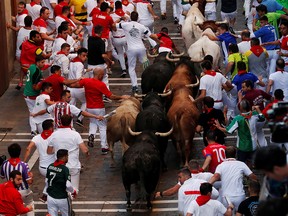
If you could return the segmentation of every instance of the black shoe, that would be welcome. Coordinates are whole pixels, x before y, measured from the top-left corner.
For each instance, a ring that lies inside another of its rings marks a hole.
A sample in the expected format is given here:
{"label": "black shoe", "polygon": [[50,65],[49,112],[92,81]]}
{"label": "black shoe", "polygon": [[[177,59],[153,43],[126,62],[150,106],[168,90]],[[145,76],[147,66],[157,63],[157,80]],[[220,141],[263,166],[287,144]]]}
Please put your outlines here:
{"label": "black shoe", "polygon": [[233,34],[235,34],[235,32],[231,26],[229,28],[229,32]]}
{"label": "black shoe", "polygon": [[94,147],[94,136],[92,133],[90,136],[89,134],[88,141],[88,146],[92,148]]}
{"label": "black shoe", "polygon": [[174,24],[178,24],[179,22],[178,18],[176,17],[174,17]]}
{"label": "black shoe", "polygon": [[126,70],[122,70],[122,72],[120,76],[121,78],[125,78],[127,74]]}
{"label": "black shoe", "polygon": [[84,127],[83,122],[84,121],[82,121],[78,119],[77,118],[76,124],[81,127]]}
{"label": "black shoe", "polygon": [[14,88],[17,90],[20,90],[21,88],[22,87],[18,85]]}
{"label": "black shoe", "polygon": [[137,86],[133,86],[132,89],[132,93],[135,94],[133,93],[138,93],[138,87]]}
{"label": "black shoe", "polygon": [[164,14],[161,14],[161,18],[162,20],[166,20],[167,16],[166,17],[166,13],[162,13]]}
{"label": "black shoe", "polygon": [[108,148],[102,148],[101,151],[102,151],[102,155],[104,155],[108,154],[109,150]]}

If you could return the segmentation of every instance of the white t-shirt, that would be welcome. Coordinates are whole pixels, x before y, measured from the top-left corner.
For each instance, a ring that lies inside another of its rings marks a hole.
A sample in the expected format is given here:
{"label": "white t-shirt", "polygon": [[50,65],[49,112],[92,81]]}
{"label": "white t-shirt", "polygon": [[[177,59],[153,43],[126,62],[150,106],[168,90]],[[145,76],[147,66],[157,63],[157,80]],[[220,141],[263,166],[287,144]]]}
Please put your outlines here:
{"label": "white t-shirt", "polygon": [[128,12],[131,14],[134,10],[135,8],[133,4],[131,3],[130,3],[126,6],[122,4],[122,8],[125,13]]}
{"label": "white t-shirt", "polygon": [[269,80],[273,80],[273,83],[274,81],[272,88],[273,86],[273,96],[276,89],[282,89],[284,94],[284,101],[288,101],[288,72],[283,72],[277,71],[269,75]]}
{"label": "white t-shirt", "polygon": [[148,38],[151,34],[151,32],[143,25],[134,21],[130,21],[132,22],[128,22],[120,23],[116,24],[116,27],[124,30],[126,36],[128,48],[128,50],[134,50],[145,49],[145,47],[142,40],[143,37],[147,37]]}
{"label": "white t-shirt", "polygon": [[66,40],[60,37],[59,37],[55,39],[52,47],[52,52],[53,56],[57,54],[57,52],[61,51],[61,48],[62,44],[67,43]]}
{"label": "white t-shirt", "polygon": [[50,12],[49,18],[54,18],[54,10],[51,5],[53,3],[58,4],[58,0],[41,0],[41,5],[43,6],[47,6],[45,7],[49,8]]}
{"label": "white t-shirt", "polygon": [[[117,28],[117,31],[112,31],[112,37],[116,37],[114,36],[118,37],[125,36],[125,33],[123,29]],[[113,13],[109,15],[112,17],[112,18],[114,22],[120,18],[121,18],[120,16],[115,13]],[[121,21],[121,23],[124,23],[124,21]]]}
{"label": "white t-shirt", "polygon": [[[56,29],[58,33],[58,27],[63,23],[61,22],[67,21],[65,19],[60,16],[56,16],[55,21]],[[75,23],[70,19],[69,19],[72,24],[73,25],[68,24],[72,27],[72,31],[73,30],[77,27]]]}
{"label": "white t-shirt", "polygon": [[97,6],[97,1],[95,0],[86,0],[85,4],[84,2],[84,7],[88,8],[87,9],[87,21],[91,21],[92,19],[93,18],[89,16],[89,15],[94,8],[95,7]]}
{"label": "white t-shirt", "polygon": [[25,26],[24,21],[24,20],[27,15],[28,14],[20,14],[22,15],[17,14],[16,17],[16,26],[19,27],[24,27]]}
{"label": "white t-shirt", "polygon": [[69,73],[69,69],[70,59],[64,54],[58,54],[56,53],[53,59],[54,59],[54,64],[59,65],[61,68],[61,73],[62,71],[61,75],[63,76],[66,75],[66,78]]}
{"label": "white t-shirt", "polygon": [[[35,113],[36,113],[47,108],[48,106],[45,102],[46,99],[50,100],[50,96],[47,94],[40,94],[40,95],[36,97],[35,104],[32,112]],[[46,113],[42,115],[39,115],[33,118],[33,121],[37,124],[39,124],[43,122],[44,120],[49,119],[53,119],[51,115],[48,113]]]}
{"label": "white t-shirt", "polygon": [[24,41],[28,40],[29,39],[29,35],[32,30],[29,30],[24,28],[20,28],[20,29],[17,36],[16,49],[16,57],[19,57],[20,59],[21,52],[20,47]]}
{"label": "white t-shirt", "polygon": [[219,214],[223,215],[225,214],[227,210],[222,203],[217,200],[214,200],[210,199],[207,203],[201,206],[200,207],[196,201],[197,200],[193,200],[189,206],[187,212],[192,214],[194,216],[216,216]]}
{"label": "white t-shirt", "polygon": [[84,66],[82,62],[70,62],[70,69],[68,77],[68,79],[77,79],[81,78],[84,74]]}
{"label": "white t-shirt", "polygon": [[27,4],[26,5],[26,9],[27,9],[29,14],[32,18],[33,21],[39,17],[40,15],[40,11],[42,7],[41,6],[41,5],[36,4],[33,6],[32,7],[30,3],[29,3]]}
{"label": "white t-shirt", "polygon": [[47,168],[49,165],[55,161],[55,157],[56,156],[47,154],[48,140],[49,139],[43,139],[41,135],[42,134],[39,134],[32,138],[32,142],[34,142],[37,149],[39,153],[39,166]]}
{"label": "white t-shirt", "polygon": [[245,54],[245,52],[249,51],[251,49],[251,45],[250,41],[243,41],[239,43],[238,42],[239,53],[244,54]]}
{"label": "white t-shirt", "polygon": [[208,182],[211,178],[213,175],[212,173],[208,172],[203,172],[195,174],[191,173],[191,177],[194,179],[200,179],[204,180]]}
{"label": "white t-shirt", "polygon": [[204,75],[200,80],[200,85],[199,89],[202,90],[206,90],[206,96],[209,96],[213,98],[215,102],[216,101],[221,101],[222,99],[222,84],[224,84],[228,81],[227,80],[221,73],[216,72],[216,75],[214,76],[208,75]]}
{"label": "white t-shirt", "polygon": [[248,176],[253,173],[252,172],[245,163],[242,162],[232,158],[227,159],[217,166],[215,173],[216,173],[220,174],[221,178],[222,188],[222,192],[223,196],[241,196],[245,195],[245,192],[243,188],[243,175]]}
{"label": "white t-shirt", "polygon": [[79,145],[84,142],[83,141],[79,133],[75,131],[70,128],[58,128],[48,139],[48,146],[50,146],[54,148],[55,156],[59,149],[67,149],[68,151],[69,157],[68,161],[66,165],[69,168],[81,168],[81,164],[79,160]]}
{"label": "white t-shirt", "polygon": [[148,4],[151,4],[147,2],[148,3],[141,2],[137,2],[136,5],[136,9],[139,15],[139,17],[138,22],[143,24],[147,22],[148,21],[154,21],[154,19],[152,15],[149,11],[148,8]]}
{"label": "white t-shirt", "polygon": [[[191,202],[197,198],[200,194],[200,185],[205,182],[207,182],[207,181],[200,179],[195,179],[191,178],[187,180],[186,180],[183,185],[179,188],[178,195],[178,210],[180,214],[185,215],[186,215],[188,208]],[[215,200],[219,195],[218,191],[214,188],[213,187],[212,194],[212,196]]]}

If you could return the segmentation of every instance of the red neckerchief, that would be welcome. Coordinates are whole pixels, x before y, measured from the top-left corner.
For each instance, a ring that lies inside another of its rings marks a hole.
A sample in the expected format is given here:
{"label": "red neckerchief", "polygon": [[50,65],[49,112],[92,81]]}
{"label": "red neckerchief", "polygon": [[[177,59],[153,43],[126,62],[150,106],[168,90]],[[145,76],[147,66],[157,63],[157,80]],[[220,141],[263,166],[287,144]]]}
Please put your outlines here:
{"label": "red neckerchief", "polygon": [[247,39],[242,39],[242,41],[250,41],[252,39],[249,38]]}
{"label": "red neckerchief", "polygon": [[211,112],[213,109],[214,108],[208,108],[206,109],[205,110],[205,111],[207,114]]}
{"label": "red neckerchief", "polygon": [[125,13],[122,9],[117,9],[115,10],[115,14],[116,14],[121,17],[122,17],[126,14]]}
{"label": "red neckerchief", "polygon": [[245,70],[238,70],[238,75],[242,75],[247,73],[247,71]]}
{"label": "red neckerchief", "polygon": [[216,72],[212,70],[206,70],[205,73],[206,75],[215,76],[216,76]]}
{"label": "red neckerchief", "polygon": [[252,46],[250,50],[253,52],[251,53],[254,53],[258,58],[264,51],[263,47],[259,46],[261,45],[254,45],[256,46]]}
{"label": "red neckerchief", "polygon": [[35,2],[31,2],[30,4],[32,8],[35,4],[36,6],[36,3]]}
{"label": "red neckerchief", "polygon": [[197,170],[191,170],[191,173],[194,174],[198,174],[200,172]]}
{"label": "red neckerchief", "polygon": [[211,196],[207,195],[201,195],[197,197],[196,200],[197,204],[200,206],[205,205],[211,198]]}
{"label": "red neckerchief", "polygon": [[71,129],[71,126],[62,126],[62,125],[57,128],[67,128]]}
{"label": "red neckerchief", "polygon": [[83,64],[82,60],[77,56],[76,58],[75,56],[74,60],[73,58],[71,62],[81,62]]}
{"label": "red neckerchief", "polygon": [[25,14],[29,15],[27,14],[29,13],[27,9],[25,9],[20,13],[18,13],[19,16]]}
{"label": "red neckerchief", "polygon": [[61,165],[65,165],[65,162],[63,161],[56,160],[53,164],[55,167]]}
{"label": "red neckerchief", "polygon": [[240,115],[247,119],[250,119],[252,116],[252,112],[251,111],[249,112],[247,113],[249,114],[245,113],[240,113]]}
{"label": "red neckerchief", "polygon": [[126,6],[129,4],[129,1],[125,0],[122,0],[122,4]]}
{"label": "red neckerchief", "polygon": [[15,167],[16,167],[17,164],[21,162],[20,158],[11,158],[8,160],[11,165]]}
{"label": "red neckerchief", "polygon": [[56,55],[60,54],[62,54],[66,55],[65,52],[61,51],[60,51],[56,53],[58,54]]}
{"label": "red neckerchief", "polygon": [[58,16],[62,18],[66,21],[69,22],[69,25],[74,28],[76,28],[75,24],[71,21],[68,17],[64,16],[62,14]]}
{"label": "red neckerchief", "polygon": [[52,130],[43,130],[42,134],[41,132],[41,137],[45,140],[49,137],[50,137],[53,132]]}

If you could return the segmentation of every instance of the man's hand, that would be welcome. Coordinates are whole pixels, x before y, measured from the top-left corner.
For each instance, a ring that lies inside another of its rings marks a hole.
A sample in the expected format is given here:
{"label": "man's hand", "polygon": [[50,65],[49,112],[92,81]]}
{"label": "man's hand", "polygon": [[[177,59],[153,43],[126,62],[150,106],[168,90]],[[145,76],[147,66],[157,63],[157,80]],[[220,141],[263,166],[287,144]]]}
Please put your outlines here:
{"label": "man's hand", "polygon": [[25,207],[29,208],[29,212],[32,211],[33,211],[33,205],[29,205]]}
{"label": "man's hand", "polygon": [[74,199],[75,199],[77,195],[77,192],[74,188],[74,192],[71,194]]}
{"label": "man's hand", "polygon": [[100,121],[104,120],[105,118],[102,116],[96,116],[95,118]]}
{"label": "man's hand", "polygon": [[159,191],[155,193],[155,198],[161,198],[162,196],[161,197],[161,192]]}

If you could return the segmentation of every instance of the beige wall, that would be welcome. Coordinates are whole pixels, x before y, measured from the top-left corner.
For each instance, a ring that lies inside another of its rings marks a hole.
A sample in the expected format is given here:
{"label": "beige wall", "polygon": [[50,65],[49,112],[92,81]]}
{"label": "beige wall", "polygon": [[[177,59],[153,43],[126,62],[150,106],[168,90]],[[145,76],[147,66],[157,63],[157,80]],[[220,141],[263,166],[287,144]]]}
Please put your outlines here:
{"label": "beige wall", "polygon": [[15,0],[0,0],[0,66],[0,78],[1,76],[0,83],[0,95],[2,95],[7,89],[8,88],[10,79],[12,78],[14,74],[13,72],[13,68],[15,56],[15,32],[12,32],[12,30],[7,30],[6,27],[6,22],[10,22],[11,20],[11,14],[16,12],[14,8],[15,4]]}

